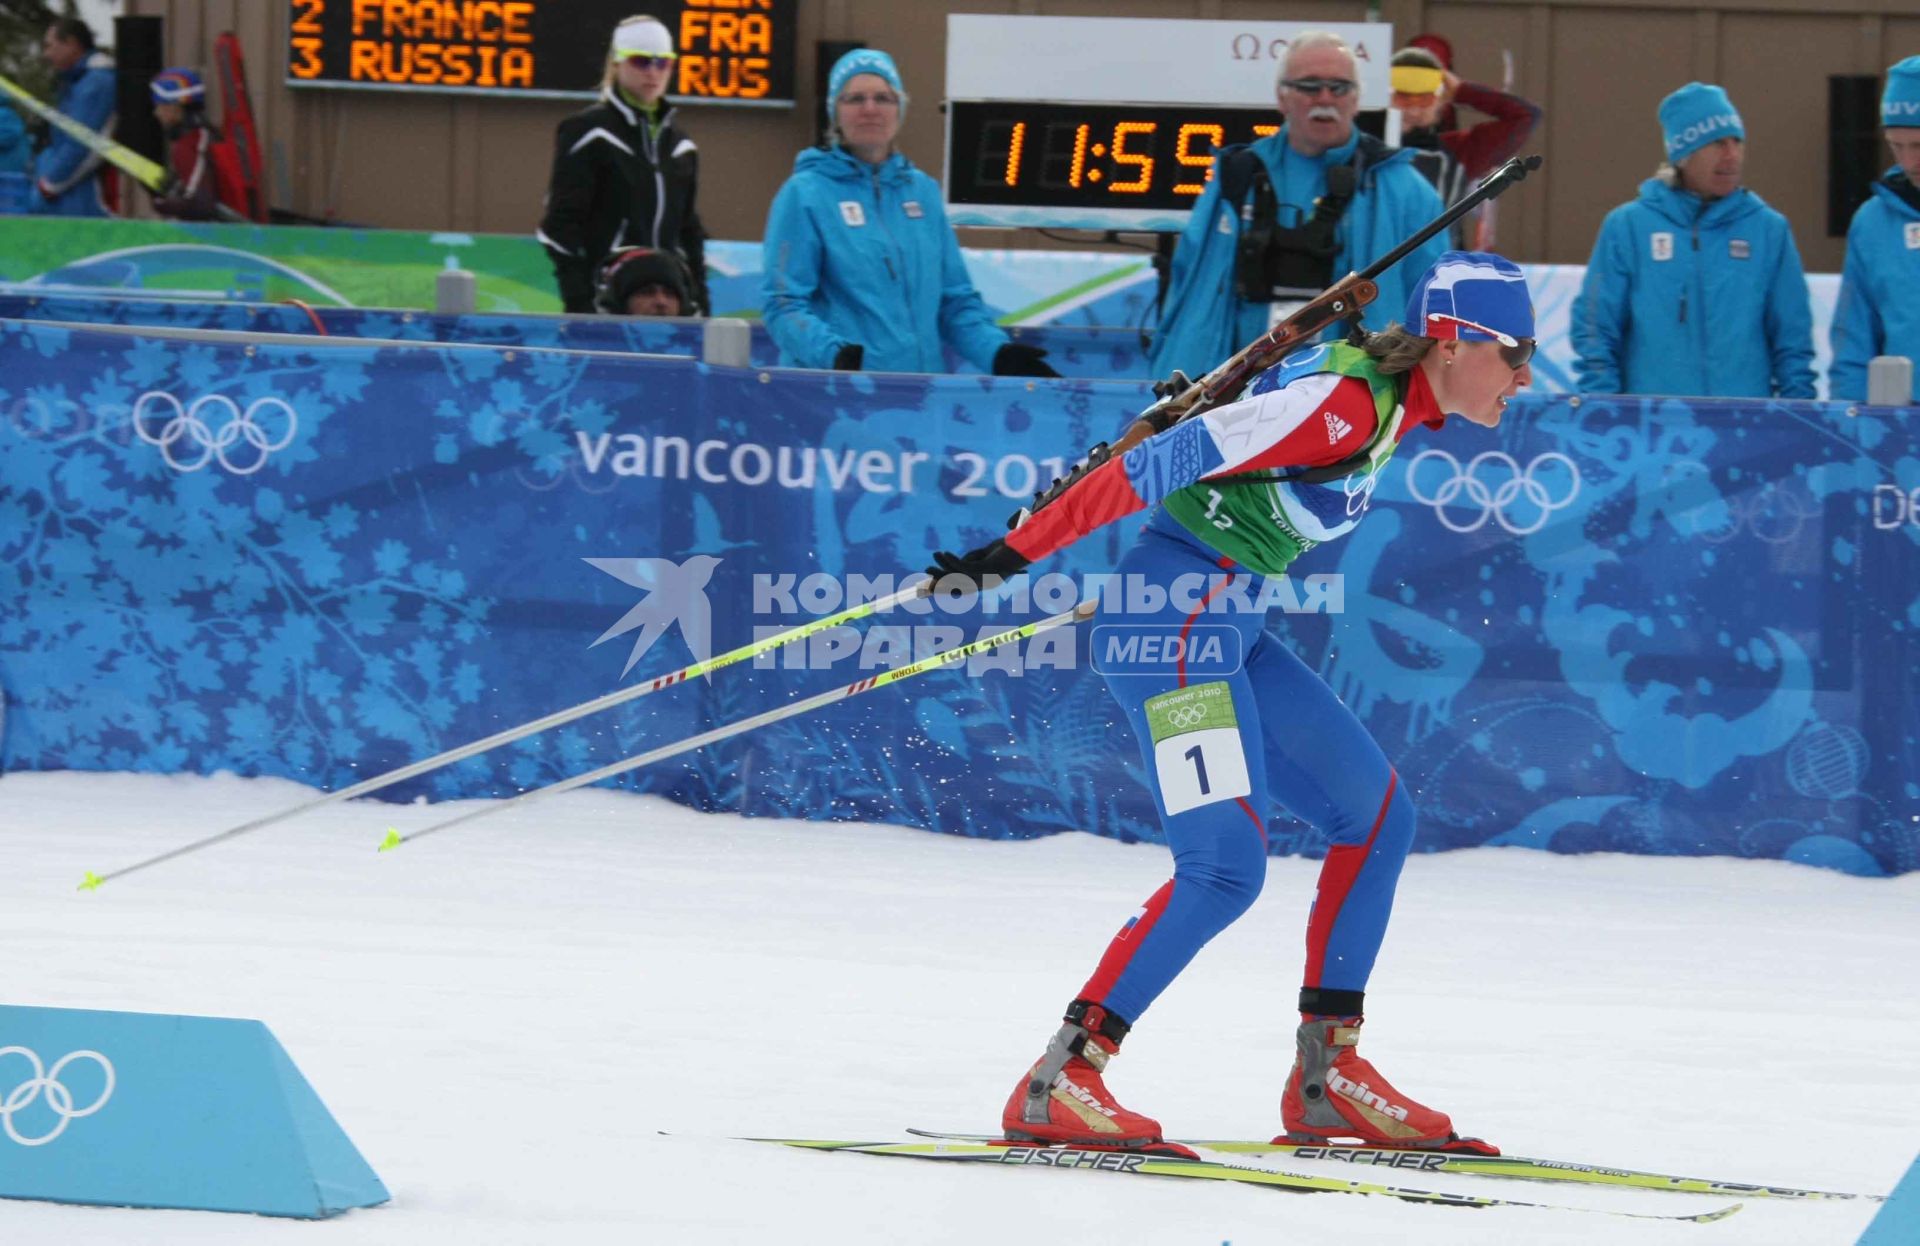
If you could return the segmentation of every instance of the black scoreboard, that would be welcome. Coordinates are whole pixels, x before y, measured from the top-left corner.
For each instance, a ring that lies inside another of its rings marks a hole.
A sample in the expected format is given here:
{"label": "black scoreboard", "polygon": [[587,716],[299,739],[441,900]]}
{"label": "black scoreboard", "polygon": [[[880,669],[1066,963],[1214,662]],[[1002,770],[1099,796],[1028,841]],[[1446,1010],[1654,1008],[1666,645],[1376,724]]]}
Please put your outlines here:
{"label": "black scoreboard", "polygon": [[659,18],[674,36],[678,52],[670,98],[716,104],[790,106],[794,100],[795,8],[799,0],[538,0],[290,0],[287,82],[293,86],[566,98],[596,95],[614,26],[626,17],[646,12]]}

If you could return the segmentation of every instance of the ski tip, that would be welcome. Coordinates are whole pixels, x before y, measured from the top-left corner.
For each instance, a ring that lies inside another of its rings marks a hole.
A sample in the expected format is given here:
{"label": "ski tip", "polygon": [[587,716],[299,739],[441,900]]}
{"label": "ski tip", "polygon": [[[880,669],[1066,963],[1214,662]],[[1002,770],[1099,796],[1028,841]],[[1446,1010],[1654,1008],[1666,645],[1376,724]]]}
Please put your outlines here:
{"label": "ski tip", "polygon": [[1724,1219],[1739,1211],[1744,1207],[1744,1203],[1736,1202],[1724,1207],[1685,1218],[1698,1223],[1708,1223]]}
{"label": "ski tip", "polygon": [[77,885],[77,890],[84,892],[90,892],[97,891],[104,881],[101,877],[88,870],[84,875],[83,880]]}
{"label": "ski tip", "polygon": [[384,853],[401,846],[405,841],[396,828],[388,827],[386,835],[376,851]]}

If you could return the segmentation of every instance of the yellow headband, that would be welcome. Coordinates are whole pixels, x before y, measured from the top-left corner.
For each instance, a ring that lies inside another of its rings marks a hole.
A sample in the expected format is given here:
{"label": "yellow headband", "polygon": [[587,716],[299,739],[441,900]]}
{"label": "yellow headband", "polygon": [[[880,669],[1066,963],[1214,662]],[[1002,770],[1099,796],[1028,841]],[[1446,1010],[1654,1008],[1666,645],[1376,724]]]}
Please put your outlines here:
{"label": "yellow headband", "polygon": [[1443,74],[1441,70],[1414,65],[1392,67],[1390,78],[1392,92],[1409,95],[1429,95],[1438,93],[1443,83]]}

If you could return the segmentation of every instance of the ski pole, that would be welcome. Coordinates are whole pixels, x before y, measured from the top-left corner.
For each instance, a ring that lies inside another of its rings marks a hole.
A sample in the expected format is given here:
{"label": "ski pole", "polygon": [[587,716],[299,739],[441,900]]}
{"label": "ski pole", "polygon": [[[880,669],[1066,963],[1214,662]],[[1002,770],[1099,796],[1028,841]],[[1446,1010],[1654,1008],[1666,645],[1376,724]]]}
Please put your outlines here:
{"label": "ski pole", "polygon": [[323,806],[375,792],[417,776],[581,718],[804,639],[826,629],[880,613],[930,592],[933,582],[929,579],[885,597],[821,618],[633,686],[557,712],[460,747],[403,766],[291,807],[103,874],[86,873],[78,889],[91,892],[106,882],[281,822]]}
{"label": "ski pole", "polygon": [[482,804],[479,808],[404,835],[391,828],[377,850],[385,852],[425,836],[497,812],[587,786],[732,737],[960,661],[975,654],[1067,624],[1090,619],[1098,604],[1089,600],[1070,610],[988,636],[900,667],[654,749],[608,766],[515,796],[503,802]]}

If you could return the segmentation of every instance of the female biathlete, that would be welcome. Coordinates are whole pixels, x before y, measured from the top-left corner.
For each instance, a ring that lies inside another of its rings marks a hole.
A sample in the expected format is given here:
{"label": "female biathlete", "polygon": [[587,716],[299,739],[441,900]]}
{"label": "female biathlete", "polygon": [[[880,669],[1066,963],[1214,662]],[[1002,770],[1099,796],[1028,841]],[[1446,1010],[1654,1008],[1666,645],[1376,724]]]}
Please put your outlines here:
{"label": "female biathlete", "polygon": [[[1163,1143],[1160,1123],[1120,1105],[1103,1083],[1103,1070],[1134,1023],[1205,944],[1251,906],[1266,876],[1266,817],[1275,802],[1321,829],[1331,840],[1309,919],[1296,1058],[1281,1101],[1285,1136],[1292,1141],[1498,1151],[1455,1134],[1449,1116],[1408,1098],[1356,1053],[1364,996],[1414,829],[1414,807],[1383,752],[1325,682],[1264,630],[1265,609],[1218,610],[1217,602],[1261,603],[1264,585],[1307,549],[1350,531],[1363,518],[1377,476],[1406,432],[1419,423],[1439,428],[1450,413],[1491,428],[1530,373],[1535,318],[1520,268],[1495,254],[1449,251],[1420,279],[1401,324],[1357,341],[1304,350],[1258,376],[1239,400],[1181,422],[1089,472],[1001,539],[962,556],[939,552],[930,573],[970,588],[1016,573],[1104,524],[1159,504],[1118,569],[1129,592],[1104,600],[1096,624],[1190,632],[1197,620],[1238,630],[1243,663],[1229,675],[1192,672],[1184,655],[1168,670],[1106,675],[1136,732],[1175,861],[1174,876],[1120,929],[1043,1054],[1014,1089],[1002,1116],[1008,1139],[1114,1147]],[[1143,611],[1131,586],[1158,585],[1167,606]],[[1197,604],[1189,587],[1197,578],[1211,585]]]}

